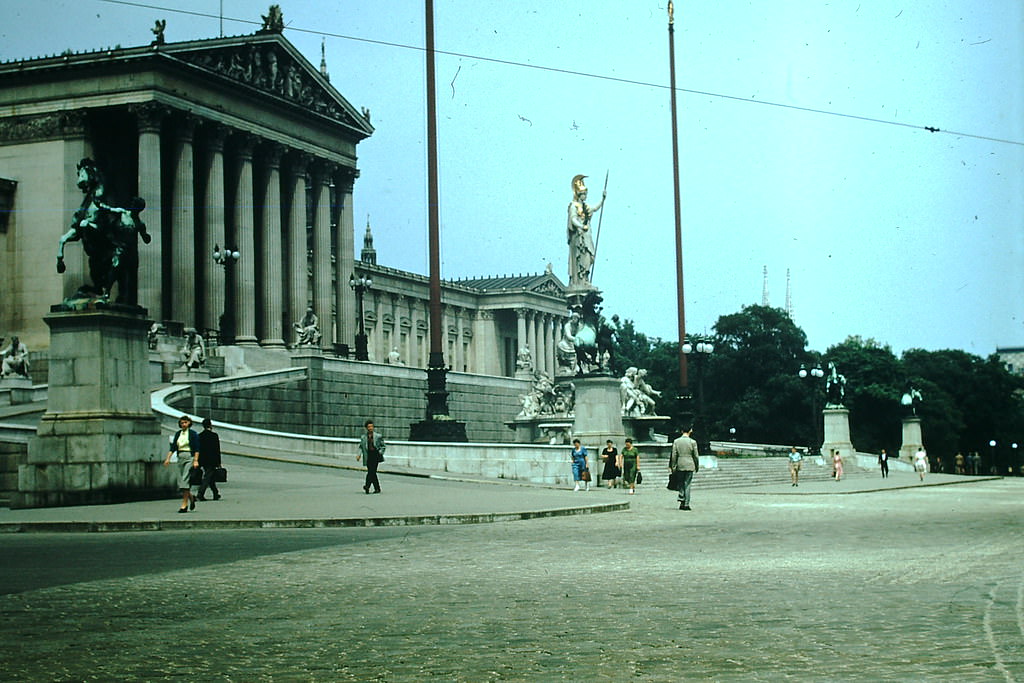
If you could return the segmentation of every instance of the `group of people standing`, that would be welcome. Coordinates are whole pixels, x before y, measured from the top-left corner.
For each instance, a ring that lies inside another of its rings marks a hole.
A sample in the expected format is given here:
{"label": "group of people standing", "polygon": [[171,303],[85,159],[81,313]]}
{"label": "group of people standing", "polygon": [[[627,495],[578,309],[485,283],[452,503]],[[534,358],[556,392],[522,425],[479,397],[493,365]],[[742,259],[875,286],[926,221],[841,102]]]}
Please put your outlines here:
{"label": "group of people standing", "polygon": [[[687,428],[683,434],[673,442],[669,465],[670,477],[669,488],[676,491],[680,510],[690,510],[690,492],[693,475],[699,470],[699,456],[696,442],[692,437],[692,428]],[[626,438],[622,452],[618,452],[612,440],[607,440],[605,448],[599,454],[604,463],[602,478],[609,489],[616,488],[621,477],[622,487],[628,487],[630,496],[635,494],[636,485],[641,480],[639,451],[631,438]],[[574,485],[573,492],[590,490],[591,478],[589,471],[589,453],[579,439],[573,439],[570,455]]]}
{"label": "group of people standing", "polygon": [[184,414],[178,421],[178,430],[171,436],[167,455],[163,463],[165,467],[176,463],[178,467],[178,488],[182,496],[182,503],[178,513],[186,513],[194,509],[197,501],[207,501],[205,494],[208,488],[213,493],[213,500],[221,500],[221,495],[216,483],[217,470],[222,466],[219,435],[214,431],[211,419],[207,417],[202,420],[203,432],[197,433],[192,427],[192,419]]}

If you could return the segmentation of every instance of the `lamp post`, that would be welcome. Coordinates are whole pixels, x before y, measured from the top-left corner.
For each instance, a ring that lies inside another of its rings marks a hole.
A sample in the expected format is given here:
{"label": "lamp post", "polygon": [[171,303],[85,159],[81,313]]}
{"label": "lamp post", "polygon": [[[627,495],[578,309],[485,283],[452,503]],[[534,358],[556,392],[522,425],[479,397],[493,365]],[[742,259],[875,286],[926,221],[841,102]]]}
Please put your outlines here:
{"label": "lamp post", "polygon": [[812,422],[815,441],[811,446],[809,450],[809,454],[820,454],[820,447],[822,442],[821,427],[818,418],[818,399],[819,383],[825,374],[819,364],[809,370],[802,364],[797,374],[800,379],[807,381],[810,385]]}
{"label": "lamp post", "polygon": [[1000,469],[996,460],[996,451],[997,441],[993,439],[989,441],[991,457],[990,471],[993,471],[998,474]]}
{"label": "lamp post", "polygon": [[[241,254],[237,249],[226,248],[222,251],[218,244],[215,244],[212,256],[214,263],[220,266],[224,269],[225,277],[225,289],[227,285],[227,272],[229,267],[234,265],[239,261]],[[219,343],[223,344],[227,344],[234,340],[234,322],[228,311],[229,296],[225,296],[225,311],[220,315],[219,332],[218,330]]]}
{"label": "lamp post", "polygon": [[714,351],[714,345],[711,340],[703,337],[686,337],[681,347],[684,358],[692,357],[696,367],[698,380],[697,391],[697,409],[694,421],[694,425],[698,440],[698,449],[703,453],[708,453],[710,449],[710,439],[705,422],[704,407],[704,381],[706,361]]}
{"label": "lamp post", "polygon": [[358,361],[368,361],[367,337],[365,333],[364,324],[363,294],[372,287],[372,279],[368,276],[358,276],[351,274],[349,282],[350,286],[356,294],[358,314],[358,331],[355,337],[355,359]]}
{"label": "lamp post", "polygon": [[1019,465],[1018,467],[1017,455],[1018,443],[1012,441],[1011,446],[1011,465],[1014,469],[1015,472],[1019,477],[1021,473]]}

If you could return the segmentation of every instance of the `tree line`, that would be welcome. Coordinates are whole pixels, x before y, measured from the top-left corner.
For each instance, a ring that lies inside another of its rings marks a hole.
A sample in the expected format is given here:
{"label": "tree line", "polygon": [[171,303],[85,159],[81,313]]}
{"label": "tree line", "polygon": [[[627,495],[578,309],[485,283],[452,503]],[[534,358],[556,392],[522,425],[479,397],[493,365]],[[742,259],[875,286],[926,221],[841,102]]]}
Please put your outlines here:
{"label": "tree line", "polygon": [[933,459],[941,458],[949,472],[956,452],[981,454],[984,473],[994,467],[1004,475],[1008,468],[1019,474],[1024,456],[1024,377],[1012,375],[995,354],[985,358],[960,350],[909,349],[897,357],[888,344],[854,335],[822,352],[807,349],[807,336],[783,309],[750,304],[737,313],[719,317],[706,341],[713,343],[713,353],[688,355],[688,398],[683,397],[679,381],[678,342],[650,338],[635,329],[633,321],[612,316],[615,370],[620,373],[630,366],[647,368],[650,384],[663,392],[657,412],[671,418],[669,430],[678,432],[687,413],[697,413],[698,402],[703,405],[702,423],[706,439],[819,447],[825,380],[808,371],[803,379],[798,372],[835,363],[847,380],[844,404],[849,410],[852,440],[857,451],[877,453],[881,448],[898,455],[902,437],[902,420],[909,410],[900,400],[912,386],[920,391],[923,400],[916,406],[926,450]]}

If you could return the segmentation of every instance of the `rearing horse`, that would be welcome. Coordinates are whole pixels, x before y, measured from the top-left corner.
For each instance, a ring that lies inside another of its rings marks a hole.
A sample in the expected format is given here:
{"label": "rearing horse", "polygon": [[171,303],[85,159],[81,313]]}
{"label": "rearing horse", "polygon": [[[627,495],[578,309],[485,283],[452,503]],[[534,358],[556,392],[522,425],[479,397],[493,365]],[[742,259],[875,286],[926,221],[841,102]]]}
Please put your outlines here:
{"label": "rearing horse", "polygon": [[60,238],[57,255],[57,273],[65,273],[64,254],[65,244],[70,241],[81,241],[88,258],[92,286],[84,285],[79,289],[79,296],[108,299],[114,283],[118,283],[118,303],[135,304],[137,300],[137,279],[138,255],[137,236],[141,235],[144,242],[149,243],[151,238],[139,216],[146,204],[141,198],[135,197],[130,208],[115,207],[106,203],[103,174],[93,160],[84,157],[77,165],[77,184],[84,194],[83,202],[75,213],[69,230]]}

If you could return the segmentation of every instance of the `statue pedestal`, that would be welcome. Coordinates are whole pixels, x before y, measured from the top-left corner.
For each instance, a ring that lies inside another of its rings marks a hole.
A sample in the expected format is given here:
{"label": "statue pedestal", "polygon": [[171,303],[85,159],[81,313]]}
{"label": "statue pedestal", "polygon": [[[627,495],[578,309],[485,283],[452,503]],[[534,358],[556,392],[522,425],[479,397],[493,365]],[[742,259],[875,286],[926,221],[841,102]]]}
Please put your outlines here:
{"label": "statue pedestal", "polygon": [[913,458],[917,451],[923,449],[923,443],[921,427],[921,420],[918,416],[904,418],[902,422],[902,443],[899,453],[899,460],[907,462],[913,462]]}
{"label": "statue pedestal", "polygon": [[635,443],[651,443],[656,442],[654,430],[660,426],[666,425],[670,421],[670,417],[651,415],[631,417],[622,417],[622,422],[625,428],[626,435],[632,438]]}
{"label": "statue pedestal", "polygon": [[826,463],[831,463],[832,450],[838,450],[845,463],[851,463],[854,450],[851,440],[849,422],[849,410],[844,408],[828,408],[823,410],[824,426],[824,440],[821,450]]}
{"label": "statue pedestal", "polygon": [[582,445],[598,449],[603,448],[606,440],[612,440],[620,449],[626,435],[621,408],[621,401],[619,392],[620,380],[607,376],[586,376],[574,378],[573,382],[575,386],[574,423],[572,437],[580,439]]}
{"label": "statue pedestal", "polygon": [[176,469],[161,466],[167,448],[150,405],[147,336],[149,323],[140,312],[110,309],[53,312],[44,319],[50,328],[51,340],[48,379],[48,406],[29,445],[26,463],[18,467],[18,491],[12,495],[11,508],[20,508],[110,503],[171,497],[176,494]]}

